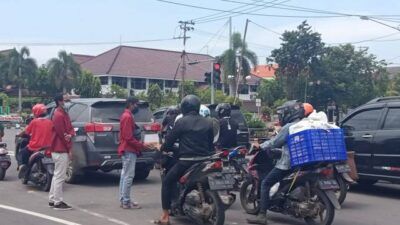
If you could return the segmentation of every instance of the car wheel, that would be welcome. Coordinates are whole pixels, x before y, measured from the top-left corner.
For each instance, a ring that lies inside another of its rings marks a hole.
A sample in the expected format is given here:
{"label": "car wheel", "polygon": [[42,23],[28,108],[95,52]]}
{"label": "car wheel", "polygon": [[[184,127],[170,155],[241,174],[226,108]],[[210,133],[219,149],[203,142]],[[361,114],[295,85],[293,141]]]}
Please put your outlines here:
{"label": "car wheel", "polygon": [[147,179],[148,175],[149,177],[150,171],[151,170],[144,170],[140,171],[137,171],[135,175],[135,178],[133,179],[138,180],[143,180]]}
{"label": "car wheel", "polygon": [[82,174],[82,171],[81,171],[74,166],[72,161],[70,161],[67,169],[66,176],[66,180],[65,180],[67,183],[74,184],[80,183],[83,179],[84,178],[84,174]]}

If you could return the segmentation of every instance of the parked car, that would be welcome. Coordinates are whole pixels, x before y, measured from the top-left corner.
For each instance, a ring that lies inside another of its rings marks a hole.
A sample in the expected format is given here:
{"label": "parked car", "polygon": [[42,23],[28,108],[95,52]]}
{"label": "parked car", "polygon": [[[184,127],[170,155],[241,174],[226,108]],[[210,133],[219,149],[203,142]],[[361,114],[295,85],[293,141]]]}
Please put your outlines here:
{"label": "parked car", "polygon": [[[238,146],[244,145],[242,146],[250,147],[249,144],[249,130],[242,112],[240,111],[240,107],[236,105],[231,105],[231,118],[238,123],[239,127],[239,132],[238,130],[237,138]],[[211,117],[218,118],[218,115],[215,109],[218,104],[212,104],[208,106],[211,112]]]}
{"label": "parked car", "polygon": [[153,112],[154,121],[160,124],[162,124],[163,121],[166,115],[167,109],[170,107],[162,107],[158,109]]}
{"label": "parked car", "polygon": [[[73,127],[76,131],[76,136],[73,140],[73,159],[70,164],[67,171],[67,182],[72,183],[79,182],[86,172],[100,170],[106,172],[122,168],[122,162],[117,153],[117,149],[119,142],[119,119],[125,108],[125,100],[121,99],[93,98],[83,99],[72,99],[71,102],[66,103]],[[136,124],[142,130],[141,135],[142,139],[147,135],[156,135],[161,126],[153,121],[153,117],[147,102],[139,102],[139,111],[134,114]],[[137,158],[135,179],[146,179],[154,165],[154,157],[155,151],[144,151],[141,156]],[[50,118],[54,113],[55,103],[47,105]],[[17,152],[19,148],[17,144]]]}
{"label": "parked car", "polygon": [[344,130],[347,149],[349,151],[355,151],[355,160],[358,172],[360,178],[359,183],[366,184],[373,184],[379,180],[383,180],[395,183],[400,183],[400,96],[396,97],[385,97],[375,99],[359,107],[346,116],[340,124]]}

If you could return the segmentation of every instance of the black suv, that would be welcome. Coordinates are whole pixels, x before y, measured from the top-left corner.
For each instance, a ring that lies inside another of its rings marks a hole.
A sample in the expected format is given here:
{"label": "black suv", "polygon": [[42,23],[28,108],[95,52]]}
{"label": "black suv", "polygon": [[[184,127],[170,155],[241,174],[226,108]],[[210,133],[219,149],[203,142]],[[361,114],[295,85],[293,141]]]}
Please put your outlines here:
{"label": "black suv", "polygon": [[[92,98],[85,99],[72,99],[71,102],[66,103],[72,124],[77,134],[74,138],[73,151],[73,158],[67,171],[67,182],[72,183],[76,183],[82,178],[86,171],[91,171],[100,170],[106,172],[122,168],[122,163],[117,151],[119,140],[119,119],[125,108],[126,101],[122,99]],[[146,134],[157,134],[160,129],[160,125],[153,122],[153,118],[147,102],[139,102],[139,111],[134,114],[136,124],[140,127],[142,139]],[[153,168],[155,162],[153,157],[156,151],[144,151],[141,156],[137,158],[135,179],[146,179]],[[55,103],[47,105],[50,118],[54,111]]]}
{"label": "black suv", "polygon": [[344,129],[347,149],[349,151],[355,151],[355,159],[360,179],[360,183],[369,184],[373,184],[379,180],[384,180],[396,183],[400,183],[400,96],[396,97],[387,97],[375,99],[357,108],[341,122],[340,126]]}

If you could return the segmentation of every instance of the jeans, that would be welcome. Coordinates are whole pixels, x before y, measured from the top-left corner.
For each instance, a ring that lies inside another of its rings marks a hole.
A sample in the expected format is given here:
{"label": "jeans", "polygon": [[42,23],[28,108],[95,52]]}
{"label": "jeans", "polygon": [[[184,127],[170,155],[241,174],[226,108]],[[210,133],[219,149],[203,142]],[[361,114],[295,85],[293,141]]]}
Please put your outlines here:
{"label": "jeans", "polygon": [[196,161],[178,161],[168,172],[162,182],[162,188],[161,192],[162,202],[162,206],[163,210],[169,210],[171,207],[171,202],[177,187],[177,183],[179,180],[191,166],[198,162]]}
{"label": "jeans", "polygon": [[52,158],[55,164],[54,174],[52,180],[51,186],[49,194],[49,202],[51,202],[57,205],[63,201],[63,185],[66,178],[66,173],[69,162],[69,158],[68,153],[57,153],[53,152],[52,154]]}
{"label": "jeans", "polygon": [[131,188],[135,174],[135,171],[137,156],[136,154],[131,152],[125,151],[122,156],[122,167],[120,179],[119,193],[119,197],[121,204],[127,205],[130,204],[131,200],[130,196]]}
{"label": "jeans", "polygon": [[18,160],[18,165],[28,165],[29,159],[33,152],[28,149],[28,147],[26,147],[21,149],[20,148]]}
{"label": "jeans", "polygon": [[260,213],[266,213],[269,207],[271,206],[269,204],[270,192],[271,187],[280,181],[290,173],[290,170],[282,170],[277,168],[273,168],[269,174],[262,180],[261,185],[260,207]]}

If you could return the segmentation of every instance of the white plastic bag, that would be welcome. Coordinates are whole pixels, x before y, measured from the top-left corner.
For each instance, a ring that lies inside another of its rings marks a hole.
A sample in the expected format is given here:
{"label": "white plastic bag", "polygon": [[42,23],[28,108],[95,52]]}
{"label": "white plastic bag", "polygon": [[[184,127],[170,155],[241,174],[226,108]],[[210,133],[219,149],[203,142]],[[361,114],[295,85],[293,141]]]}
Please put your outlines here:
{"label": "white plastic bag", "polygon": [[339,129],[339,127],[333,124],[328,123],[327,115],[323,112],[317,112],[314,110],[315,111],[308,116],[308,117],[303,119],[289,128],[289,134],[294,134],[305,130],[314,129]]}

